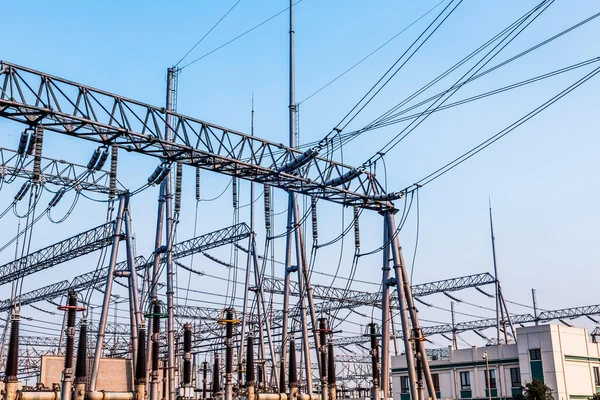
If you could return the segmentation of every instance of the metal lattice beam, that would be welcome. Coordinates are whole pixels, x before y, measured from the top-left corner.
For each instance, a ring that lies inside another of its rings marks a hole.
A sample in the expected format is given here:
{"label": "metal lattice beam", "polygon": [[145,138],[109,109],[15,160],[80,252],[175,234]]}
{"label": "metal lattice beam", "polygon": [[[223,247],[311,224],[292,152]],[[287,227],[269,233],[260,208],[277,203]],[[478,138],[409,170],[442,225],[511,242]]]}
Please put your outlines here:
{"label": "metal lattice beam", "polygon": [[[588,316],[600,315],[600,305],[593,305],[589,306],[546,311],[539,314],[537,320],[540,322],[550,321],[560,319],[571,319]],[[463,322],[455,324],[455,331],[458,333],[466,331],[479,330],[496,327],[498,321],[494,318],[480,320]],[[437,334],[453,332],[452,326],[448,324],[428,327],[423,327],[423,333],[427,336]],[[521,324],[532,323],[536,321],[535,317],[530,314],[522,314],[518,315],[511,315],[513,324]]]}
{"label": "metal lattice beam", "polygon": [[[400,192],[385,196],[383,188],[371,173],[336,162],[319,155],[320,147],[303,152],[292,148],[169,111],[162,107],[156,107],[3,61],[0,65],[0,116],[30,126],[41,125],[48,130],[104,144],[114,144],[128,151],[144,154],[173,162],[178,161],[220,173],[253,181],[270,182],[273,186],[294,192],[310,195],[345,205],[357,204],[362,207],[378,210],[393,207],[389,200],[400,197]],[[171,141],[162,140],[168,114],[170,114]]]}
{"label": "metal lattice beam", "polygon": [[13,261],[0,266],[0,285],[8,283],[14,280],[54,266],[67,261],[84,255],[108,246],[112,243],[112,239],[114,228],[114,222],[109,222],[47,247]]}
{"label": "metal lattice beam", "polygon": [[[173,246],[173,259],[183,258],[192,254],[212,249],[227,244],[248,238],[250,234],[250,229],[245,223],[241,223],[225,228],[178,243]],[[88,288],[104,282],[108,272],[108,267],[104,267],[98,271],[92,271],[75,277],[70,283],[67,281],[62,281],[22,294],[19,299],[22,305],[32,304],[44,300],[50,300],[65,294],[69,288],[76,290]],[[135,257],[135,268],[139,271],[151,265],[151,258],[146,259],[142,256]],[[0,312],[9,310],[11,306],[11,299],[9,298],[0,302]],[[128,271],[127,261],[124,261],[116,264],[115,271]],[[69,253],[56,256],[64,261],[68,260]],[[34,264],[31,269],[38,268]]]}

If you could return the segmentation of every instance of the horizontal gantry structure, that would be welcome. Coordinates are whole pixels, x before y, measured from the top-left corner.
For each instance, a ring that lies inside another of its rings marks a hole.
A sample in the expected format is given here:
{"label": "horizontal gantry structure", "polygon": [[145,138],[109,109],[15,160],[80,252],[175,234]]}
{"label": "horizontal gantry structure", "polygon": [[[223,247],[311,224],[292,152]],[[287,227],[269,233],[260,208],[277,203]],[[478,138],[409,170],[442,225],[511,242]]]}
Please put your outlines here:
{"label": "horizontal gantry structure", "polygon": [[[357,205],[364,208],[379,210],[392,208],[390,201],[401,197],[401,193],[386,194],[374,175],[361,168],[355,168],[331,160],[330,154],[321,154],[321,145],[310,149],[305,152],[203,121],[168,111],[163,107],[157,107],[3,61],[0,65],[0,116],[31,126],[42,126],[48,130],[108,145],[115,145],[128,151],[149,155],[167,162],[179,162],[224,174],[258,182],[267,182],[276,187],[346,205]],[[170,133],[171,141],[164,140],[166,130]]]}

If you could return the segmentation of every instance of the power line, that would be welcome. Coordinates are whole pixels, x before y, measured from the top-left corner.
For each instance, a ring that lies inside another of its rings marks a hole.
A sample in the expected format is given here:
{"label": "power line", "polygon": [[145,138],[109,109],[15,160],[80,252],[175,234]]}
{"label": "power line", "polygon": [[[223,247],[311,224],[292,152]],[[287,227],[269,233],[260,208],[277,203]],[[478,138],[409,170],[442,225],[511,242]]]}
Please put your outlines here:
{"label": "power line", "polygon": [[429,10],[400,31],[382,44],[370,53],[330,81],[326,84],[321,87],[303,100],[298,103],[298,105],[302,104],[338,80],[352,70],[365,61],[384,47],[421,20],[428,15],[435,9],[439,7],[443,3],[448,0],[442,0]]}
{"label": "power line", "polygon": [[[547,101],[494,135],[465,153],[418,181],[417,184],[421,186],[425,185],[438,178],[469,159],[475,155],[511,132],[515,129],[535,116],[587,81],[600,72],[599,66],[580,79]],[[409,187],[406,191],[413,191],[417,188]]]}
{"label": "power line", "polygon": [[241,1],[242,0],[238,0],[213,26],[195,43],[193,47],[175,64],[175,68],[195,49],[223,20]]}
{"label": "power line", "polygon": [[[279,12],[244,32],[230,40],[208,52],[203,55],[180,68],[181,70],[201,60],[242,37],[258,28],[263,25],[290,9],[290,7],[287,7]],[[298,0],[292,5],[296,5],[302,2],[304,0]]]}

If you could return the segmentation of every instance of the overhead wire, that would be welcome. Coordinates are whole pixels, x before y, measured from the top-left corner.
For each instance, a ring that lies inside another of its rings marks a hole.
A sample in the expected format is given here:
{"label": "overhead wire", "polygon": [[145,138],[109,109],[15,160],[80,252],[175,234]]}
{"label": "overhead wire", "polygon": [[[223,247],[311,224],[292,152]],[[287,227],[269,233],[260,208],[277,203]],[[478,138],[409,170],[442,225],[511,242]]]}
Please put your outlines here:
{"label": "overhead wire", "polygon": [[[194,64],[219,50],[228,45],[234,42],[263,25],[272,20],[286,11],[290,9],[289,5],[288,7],[279,12],[256,25],[221,45],[208,52],[188,63],[181,67],[180,70],[182,70],[187,67]],[[298,0],[292,5],[296,5],[302,2],[304,0]]]}
{"label": "overhead wire", "polygon": [[382,157],[396,146],[428,118],[432,114],[425,113],[434,107],[440,107],[454,95],[462,86],[458,85],[461,82],[470,74],[475,75],[517,37],[546,10],[553,4],[554,0],[545,0],[532,12],[529,13],[527,18],[523,19],[515,26],[488,52],[472,67],[463,75],[457,81],[453,86],[456,89],[451,89],[446,92],[447,96],[442,96],[432,103],[422,114],[422,118],[418,118],[412,121],[408,126],[403,129],[384,145],[377,153],[367,160],[364,164],[367,165],[371,163],[375,160]]}
{"label": "overhead wire", "polygon": [[[541,112],[586,82],[600,72],[600,66],[593,70],[562,91],[514,122],[509,125],[497,133],[443,166],[426,176],[417,182],[418,185],[423,186],[429,183],[443,175],[469,159],[505,136],[509,133]],[[416,190],[414,186],[406,188],[406,192]]]}
{"label": "overhead wire", "polygon": [[442,0],[435,5],[422,15],[397,33],[374,50],[340,74],[321,87],[298,103],[299,105],[307,101],[319,93],[344,76],[369,58],[387,45],[432,12],[434,10],[440,6],[440,5],[449,0]]}
{"label": "overhead wire", "polygon": [[177,67],[195,48],[214,30],[241,1],[242,0],[237,0],[235,4],[228,9],[228,10],[210,29],[191,47],[189,51],[185,53],[183,57],[175,64],[175,67]]}

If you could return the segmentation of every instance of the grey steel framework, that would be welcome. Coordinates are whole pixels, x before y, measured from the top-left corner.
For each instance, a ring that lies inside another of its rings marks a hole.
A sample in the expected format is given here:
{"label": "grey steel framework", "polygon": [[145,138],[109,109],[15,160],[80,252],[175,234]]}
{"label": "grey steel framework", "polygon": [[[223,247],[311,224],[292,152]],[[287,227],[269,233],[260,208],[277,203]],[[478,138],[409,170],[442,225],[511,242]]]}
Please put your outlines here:
{"label": "grey steel framework", "polygon": [[[250,231],[246,223],[242,223],[177,243],[173,248],[173,258],[176,259],[238,241],[249,237]],[[104,267],[99,271],[92,271],[75,277],[71,282],[65,281],[58,282],[23,294],[17,299],[23,305],[30,304],[45,300],[50,300],[63,295],[70,288],[77,290],[87,288],[105,282],[107,277],[108,267]],[[138,256],[135,260],[135,268],[139,271],[152,265],[151,259]],[[81,254],[68,250],[58,256],[56,254],[52,259],[59,258],[65,262]],[[0,311],[8,311],[11,306],[11,298],[0,301]],[[129,271],[127,260],[115,265],[115,271]],[[46,261],[42,260],[40,265],[46,265]],[[36,263],[32,268],[38,268]]]}
{"label": "grey steel framework", "polygon": [[[43,156],[40,156],[41,162],[41,169],[40,182],[70,188],[77,190],[83,190],[105,194],[112,194],[113,190],[110,186],[110,172],[102,170],[90,170],[85,166],[72,163]],[[19,155],[16,151],[0,147],[0,177],[4,177],[8,175],[29,180],[33,180],[34,176],[33,168],[34,160],[33,156],[27,157],[24,155]],[[114,188],[114,194],[121,194],[125,192],[124,188]]]}
{"label": "grey steel framework", "polygon": [[[295,192],[314,196],[345,205],[357,204],[364,208],[379,210],[391,208],[392,204],[388,201],[401,197],[400,193],[385,194],[383,188],[372,173],[336,162],[319,155],[319,147],[302,152],[282,144],[268,141],[157,107],[3,61],[0,65],[0,116],[31,126],[42,126],[48,130],[108,145],[115,145],[130,152],[141,153],[171,162],[179,161],[223,174],[259,182],[270,182],[272,186]],[[165,129],[173,133],[170,142],[164,139]]]}
{"label": "grey steel framework", "polygon": [[111,245],[113,239],[114,222],[109,222],[57,243],[0,266],[0,285],[8,283],[14,280],[54,266],[67,261]]}

